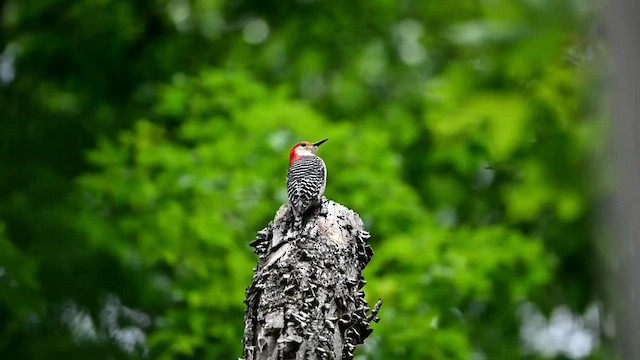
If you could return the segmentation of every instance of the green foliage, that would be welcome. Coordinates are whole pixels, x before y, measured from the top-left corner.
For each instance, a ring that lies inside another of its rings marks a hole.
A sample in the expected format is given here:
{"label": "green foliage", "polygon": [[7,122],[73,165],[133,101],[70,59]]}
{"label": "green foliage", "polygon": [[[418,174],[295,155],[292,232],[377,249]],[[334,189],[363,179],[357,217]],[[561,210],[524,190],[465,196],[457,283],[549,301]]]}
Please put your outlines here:
{"label": "green foliage", "polygon": [[40,306],[39,301],[41,300],[36,297],[36,292],[38,289],[38,283],[36,279],[37,270],[35,261],[24,254],[10,241],[6,237],[4,224],[0,222],[0,262],[3,266],[0,270],[0,300],[15,316],[15,323],[8,326],[19,326],[20,322],[27,321],[31,310]]}
{"label": "green foliage", "polygon": [[[41,2],[8,1],[4,6],[1,61],[16,56],[16,78],[0,82],[1,186],[6,199],[0,204],[0,358],[49,358],[138,357],[99,331],[105,299],[112,295],[152,317],[152,327],[144,330],[152,359],[231,358],[241,355],[245,290],[257,261],[247,245],[286,199],[285,183],[288,149],[299,140],[331,139],[320,151],[330,171],[326,196],[359,212],[373,236],[374,259],[366,271],[368,300],[385,299],[380,322],[360,353],[370,359],[466,359],[483,356],[489,359],[537,358],[521,345],[519,307],[528,301],[547,311],[565,303],[578,312],[600,298],[593,280],[592,232],[588,224],[596,198],[588,173],[588,161],[598,150],[603,127],[596,111],[598,76],[591,65],[596,43],[589,35],[594,9],[581,1],[393,2],[387,1],[327,2],[239,2],[191,0],[125,2],[108,0],[52,1]],[[77,304],[97,335],[88,342],[59,321],[69,303]]]}
{"label": "green foliage", "polygon": [[[365,208],[366,204],[387,202],[388,206],[365,214],[390,234],[400,233],[403,222],[419,223],[424,215],[415,195],[400,179],[399,167],[390,153],[385,154],[386,138],[374,128],[360,132],[356,142],[350,136],[358,131],[355,125],[347,123],[333,126],[307,105],[293,100],[279,92],[271,92],[242,75],[210,71],[191,79],[180,79],[161,93],[155,124],[142,119],[131,131],[124,132],[117,143],[106,141],[89,154],[91,161],[105,171],[79,178],[81,187],[91,201],[82,222],[91,241],[99,248],[112,254],[122,262],[134,264],[154,278],[159,277],[167,280],[156,284],[172,283],[171,287],[147,289],[157,295],[140,305],[144,308],[160,306],[168,309],[162,328],[156,330],[150,342],[159,348],[166,349],[164,355],[205,353],[225,358],[239,353],[245,287],[249,284],[256,259],[249,251],[247,241],[272,218],[276,209],[286,200],[285,179],[289,145],[299,139],[322,133],[342,148],[327,149],[324,156],[334,167],[352,170],[332,174],[328,192],[367,185],[372,191],[364,193],[351,192],[343,201]],[[177,127],[161,126],[179,119]],[[157,305],[155,297],[165,299]],[[364,155],[362,144],[368,144]],[[209,319],[225,319],[213,323]]]}

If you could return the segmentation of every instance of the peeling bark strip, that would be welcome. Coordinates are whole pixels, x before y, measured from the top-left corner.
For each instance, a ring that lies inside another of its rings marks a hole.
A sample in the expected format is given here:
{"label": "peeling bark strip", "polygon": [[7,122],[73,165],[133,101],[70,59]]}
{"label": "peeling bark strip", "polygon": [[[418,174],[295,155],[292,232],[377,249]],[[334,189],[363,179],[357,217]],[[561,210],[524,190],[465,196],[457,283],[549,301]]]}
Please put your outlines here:
{"label": "peeling bark strip", "polygon": [[247,290],[244,338],[244,360],[312,359],[353,359],[356,345],[361,344],[372,331],[369,323],[380,320],[376,317],[382,303],[379,300],[372,312],[361,290],[366,283],[362,275],[363,270],[374,254],[368,243],[370,237],[357,213],[323,197],[321,204],[306,217],[300,234],[293,231],[293,216],[287,204],[282,206],[267,227],[259,232],[255,241],[251,243],[259,257],[259,263],[251,285]]}

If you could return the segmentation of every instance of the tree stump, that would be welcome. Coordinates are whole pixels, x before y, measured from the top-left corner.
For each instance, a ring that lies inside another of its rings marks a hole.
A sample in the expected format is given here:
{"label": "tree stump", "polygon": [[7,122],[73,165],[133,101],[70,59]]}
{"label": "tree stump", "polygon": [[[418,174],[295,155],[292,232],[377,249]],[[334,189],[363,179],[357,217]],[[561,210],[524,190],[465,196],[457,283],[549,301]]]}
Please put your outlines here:
{"label": "tree stump", "polygon": [[288,204],[283,205],[268,226],[259,232],[256,239],[251,244],[260,260],[251,285],[247,290],[244,338],[244,360],[314,359],[352,359],[357,345],[362,343],[373,330],[370,325],[372,321],[378,321],[377,314],[382,304],[380,299],[372,311],[369,306],[362,290],[366,282],[361,273],[374,254],[368,243],[370,236],[359,216],[345,207],[323,197],[321,204],[307,213],[299,231],[293,229],[293,216]]}

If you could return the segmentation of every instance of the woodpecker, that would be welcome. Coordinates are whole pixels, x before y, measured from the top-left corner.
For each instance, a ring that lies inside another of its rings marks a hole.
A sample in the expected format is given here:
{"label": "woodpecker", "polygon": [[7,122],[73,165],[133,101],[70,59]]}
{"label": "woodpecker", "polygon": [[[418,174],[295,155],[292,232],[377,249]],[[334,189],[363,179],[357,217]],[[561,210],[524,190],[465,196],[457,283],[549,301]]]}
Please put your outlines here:
{"label": "woodpecker", "polygon": [[305,142],[300,142],[291,149],[290,154],[290,161],[287,179],[287,187],[288,199],[294,215],[294,229],[300,229],[302,222],[303,216],[308,209],[319,203],[325,191],[327,174],[326,166],[323,160],[316,155],[319,146],[326,142],[329,139],[325,139],[315,143]]}

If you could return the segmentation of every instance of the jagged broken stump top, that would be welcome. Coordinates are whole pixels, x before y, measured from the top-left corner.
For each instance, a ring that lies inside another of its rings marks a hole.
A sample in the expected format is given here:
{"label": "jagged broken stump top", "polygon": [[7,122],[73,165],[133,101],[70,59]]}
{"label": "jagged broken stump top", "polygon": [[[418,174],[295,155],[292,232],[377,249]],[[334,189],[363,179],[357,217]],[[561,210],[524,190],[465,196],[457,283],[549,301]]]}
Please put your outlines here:
{"label": "jagged broken stump top", "polygon": [[251,285],[247,290],[244,343],[244,356],[245,360],[282,359],[352,359],[356,345],[361,344],[372,331],[371,322],[376,321],[381,302],[380,300],[372,311],[365,299],[362,289],[366,283],[361,273],[371,259],[373,252],[368,242],[370,236],[359,216],[353,211],[323,197],[321,203],[307,215],[300,230],[294,230],[292,213],[287,203],[281,207],[267,227],[260,231],[251,245],[259,257],[259,263]]}

